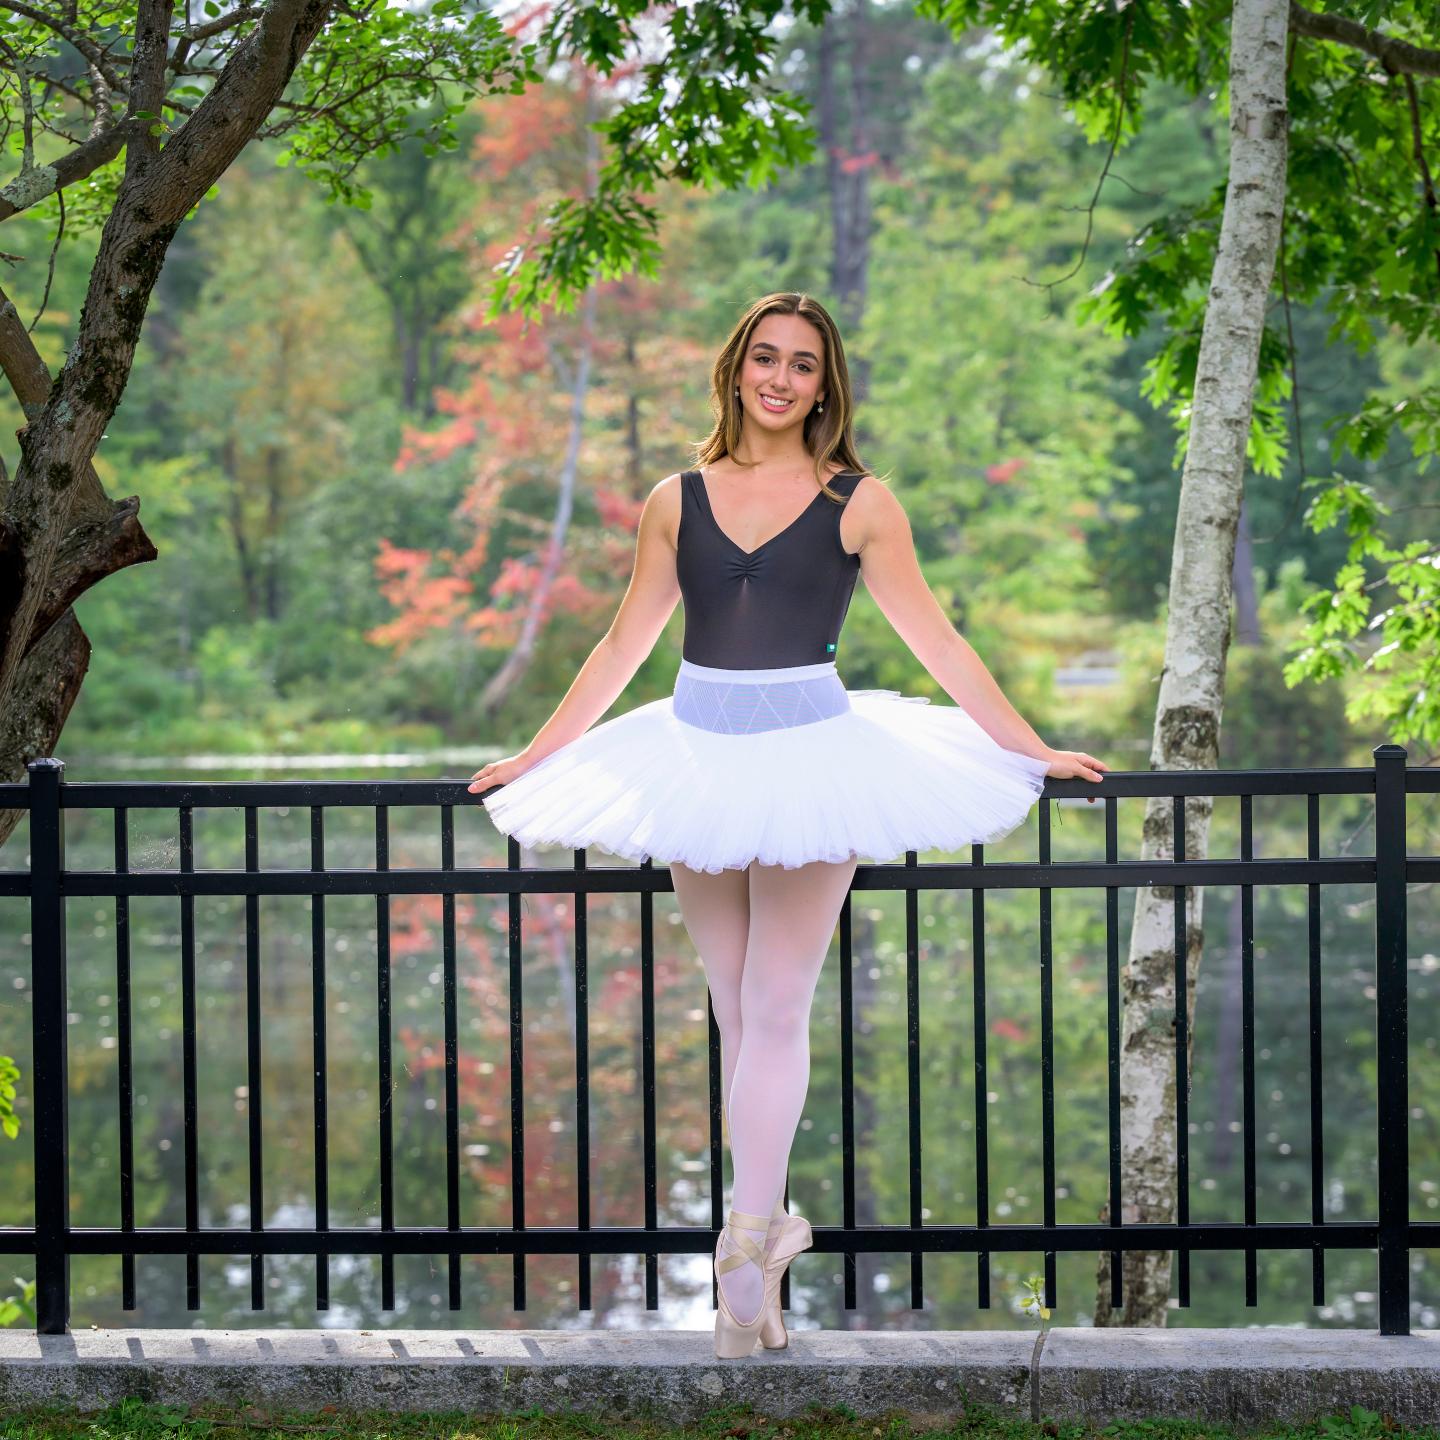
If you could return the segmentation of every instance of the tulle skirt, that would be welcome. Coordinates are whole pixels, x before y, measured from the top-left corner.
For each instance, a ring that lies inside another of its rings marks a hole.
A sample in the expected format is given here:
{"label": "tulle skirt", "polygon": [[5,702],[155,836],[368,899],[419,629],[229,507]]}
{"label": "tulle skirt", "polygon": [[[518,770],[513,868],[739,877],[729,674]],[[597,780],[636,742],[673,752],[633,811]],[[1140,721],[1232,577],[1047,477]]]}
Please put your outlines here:
{"label": "tulle skirt", "polygon": [[1047,763],[1001,747],[961,708],[890,690],[846,690],[833,662],[769,669],[716,669],[681,660],[673,693],[596,725],[509,783],[480,794],[496,829],[530,847],[588,848],[638,861],[647,857],[713,873],[757,863],[793,868],[818,860],[887,863],[914,852],[998,841],[1023,823],[1043,789]]}

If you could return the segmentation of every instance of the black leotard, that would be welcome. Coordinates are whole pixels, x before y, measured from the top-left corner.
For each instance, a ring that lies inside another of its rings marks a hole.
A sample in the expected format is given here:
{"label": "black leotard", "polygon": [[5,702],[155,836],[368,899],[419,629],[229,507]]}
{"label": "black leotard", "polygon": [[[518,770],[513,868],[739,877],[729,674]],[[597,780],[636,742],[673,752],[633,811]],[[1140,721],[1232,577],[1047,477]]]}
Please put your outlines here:
{"label": "black leotard", "polygon": [[[677,538],[677,573],[686,612],[682,656],[693,664],[730,669],[790,667],[836,659],[838,642],[861,565],[858,554],[847,554],[840,541],[840,520],[844,507],[817,490],[813,501],[794,522],[750,553],[743,550],[721,530],[714,517],[700,471],[683,472],[681,514]],[[852,471],[830,476],[829,487],[849,499],[862,476]]]}

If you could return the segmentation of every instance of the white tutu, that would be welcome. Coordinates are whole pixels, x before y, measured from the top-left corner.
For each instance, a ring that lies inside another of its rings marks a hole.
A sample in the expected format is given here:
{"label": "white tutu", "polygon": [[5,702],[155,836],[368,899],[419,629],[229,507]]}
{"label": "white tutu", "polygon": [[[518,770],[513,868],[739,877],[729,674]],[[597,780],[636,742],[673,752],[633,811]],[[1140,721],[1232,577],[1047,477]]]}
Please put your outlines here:
{"label": "white tutu", "polygon": [[752,862],[794,868],[816,860],[889,862],[917,852],[998,841],[1023,823],[1043,789],[1048,764],[998,745],[962,708],[888,690],[846,691],[832,662],[779,669],[735,670],[699,666],[682,660],[674,694],[601,722],[509,783],[480,796],[497,829],[529,847],[591,848],[637,861],[647,857],[710,872],[745,868]]}

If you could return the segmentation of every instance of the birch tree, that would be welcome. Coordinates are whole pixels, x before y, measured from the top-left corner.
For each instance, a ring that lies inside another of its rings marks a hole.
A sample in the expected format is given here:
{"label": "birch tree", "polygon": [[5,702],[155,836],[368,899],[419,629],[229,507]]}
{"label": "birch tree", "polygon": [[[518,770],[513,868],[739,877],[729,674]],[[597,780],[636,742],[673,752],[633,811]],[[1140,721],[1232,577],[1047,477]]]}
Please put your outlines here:
{"label": "birch tree", "polygon": [[[1217,769],[1231,620],[1232,574],[1256,376],[1285,199],[1287,122],[1285,83],[1288,0],[1236,0],[1229,34],[1230,166],[1222,224],[1201,334],[1171,568],[1164,655],[1150,757],[1152,770]],[[1172,1223],[1177,1218],[1176,1147],[1180,1056],[1188,1080],[1195,984],[1201,955],[1203,887],[1187,887],[1183,967],[1175,962],[1174,887],[1137,886],[1128,960],[1122,973],[1121,1128],[1124,1220]],[[1163,1323],[1170,1290],[1170,1252],[1127,1251],[1123,1255],[1125,1323]],[[1173,803],[1163,795],[1147,801],[1141,860],[1172,860],[1176,854]],[[1206,857],[1212,797],[1186,797],[1184,850],[1187,859]],[[1096,1321],[1109,1322],[1108,1254],[1102,1258]],[[1183,975],[1184,1007],[1177,1010],[1176,988]]]}
{"label": "birch tree", "polygon": [[[1164,654],[1151,752],[1152,769],[1200,769],[1218,766],[1226,655],[1230,641],[1233,563],[1245,481],[1253,395],[1285,210],[1288,118],[1287,55],[1301,36],[1366,41],[1358,47],[1386,56],[1385,38],[1358,26],[1337,29],[1336,17],[1314,17],[1286,0],[1237,0],[1230,27],[1230,163],[1223,217],[1197,357],[1172,566]],[[1124,1221],[1172,1222],[1178,1217],[1177,1125],[1188,1112],[1188,1095],[1179,1094],[1177,1075],[1190,1076],[1195,992],[1203,945],[1203,887],[1187,888],[1183,963],[1177,963],[1173,887],[1143,887],[1137,890],[1128,961],[1122,975],[1121,1151],[1125,1190]],[[1122,1309],[1112,1308],[1108,1253],[1100,1256],[1095,1318],[1098,1323],[1164,1325],[1173,1290],[1171,1252],[1130,1251],[1122,1257]],[[1166,797],[1147,803],[1141,858],[1167,860],[1176,854],[1173,805]],[[1212,798],[1189,797],[1185,806],[1184,854],[1189,858],[1206,858]],[[1413,244],[1402,265],[1426,270],[1440,230],[1417,255]],[[1426,168],[1417,106],[1414,158]],[[1421,215],[1434,220],[1434,194],[1427,181]],[[1176,988],[1183,973],[1185,1002],[1177,1007]],[[1323,516],[1324,503],[1312,510],[1312,523]]]}

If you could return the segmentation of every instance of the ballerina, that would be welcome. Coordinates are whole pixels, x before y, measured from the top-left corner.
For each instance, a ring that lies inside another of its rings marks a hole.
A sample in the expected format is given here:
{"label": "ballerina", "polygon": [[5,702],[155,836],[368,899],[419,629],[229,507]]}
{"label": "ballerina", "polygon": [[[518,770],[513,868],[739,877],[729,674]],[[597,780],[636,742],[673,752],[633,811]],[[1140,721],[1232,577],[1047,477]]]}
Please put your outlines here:
{"label": "ballerina", "polygon": [[[821,969],[858,862],[997,841],[1023,824],[1049,777],[1100,780],[1109,765],[1084,752],[1050,749],[1011,705],[974,651],[956,631],[921,575],[905,511],[892,491],[858,461],[847,364],[838,330],[825,308],[804,293],[780,292],[754,301],[736,325],[712,367],[714,426],[689,469],[658,482],[641,512],[635,569],[615,618],[555,711],[521,753],[485,765],[470,781],[497,828],[528,846],[585,847],[668,864],[681,917],[704,967],[721,1041],[725,1117],[733,1168],[732,1208],[716,1242],[716,1355],[732,1359],[788,1343],[777,1297],[785,1266],[812,1243],[809,1223],[782,1206],[789,1155],[809,1087],[809,1016]],[[894,629],[956,705],[888,690],[847,690],[838,672],[837,649],[856,580],[859,576]],[[596,725],[644,661],[682,598],[686,625],[673,693]]]}

